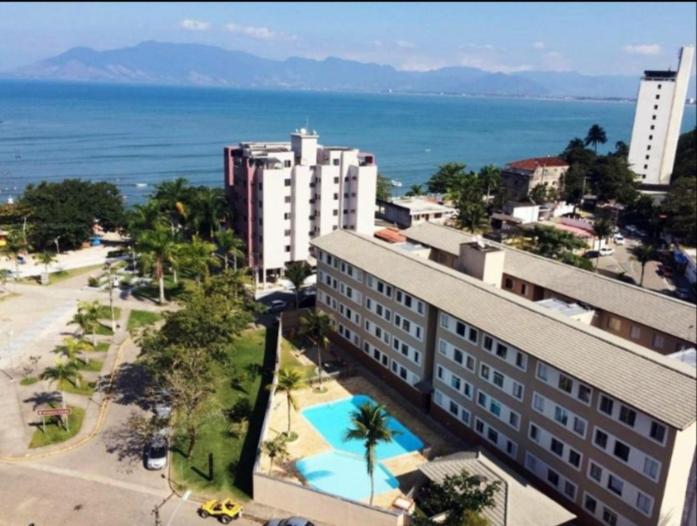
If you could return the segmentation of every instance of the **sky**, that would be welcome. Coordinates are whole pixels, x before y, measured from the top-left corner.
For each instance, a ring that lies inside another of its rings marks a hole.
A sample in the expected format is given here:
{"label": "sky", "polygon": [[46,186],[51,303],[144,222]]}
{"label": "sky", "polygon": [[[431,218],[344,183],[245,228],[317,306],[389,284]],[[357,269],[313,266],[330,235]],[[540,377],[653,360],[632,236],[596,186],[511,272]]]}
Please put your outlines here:
{"label": "sky", "polygon": [[643,69],[676,67],[679,46],[696,42],[697,3],[693,2],[633,3],[536,3],[377,3],[328,2],[324,3],[240,3],[0,3],[0,71],[8,70],[59,54],[72,47],[85,46],[100,50],[131,46],[147,40],[209,44],[229,49],[246,51],[266,58],[281,59],[293,56],[321,59],[331,56],[390,65],[403,70],[428,70],[448,66],[470,66],[492,71],[510,72],[530,70],[573,71],[588,74],[639,74]]}

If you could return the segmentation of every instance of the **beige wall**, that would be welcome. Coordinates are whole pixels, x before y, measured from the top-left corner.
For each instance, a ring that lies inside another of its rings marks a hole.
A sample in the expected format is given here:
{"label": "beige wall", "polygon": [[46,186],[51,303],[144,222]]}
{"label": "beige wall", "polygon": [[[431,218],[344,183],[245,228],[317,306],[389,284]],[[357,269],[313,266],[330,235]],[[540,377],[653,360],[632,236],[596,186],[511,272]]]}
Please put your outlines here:
{"label": "beige wall", "polygon": [[[667,470],[666,491],[660,510],[660,517],[666,521],[661,526],[680,526],[687,494],[690,471],[695,461],[695,455],[697,424],[693,423],[690,427],[677,433],[674,444],[673,455]],[[694,499],[694,487],[690,491]],[[689,524],[685,526],[694,526]]]}
{"label": "beige wall", "polygon": [[292,514],[302,516],[332,526],[407,526],[410,522],[410,517],[402,513],[398,514],[379,508],[370,506],[336,497],[291,482],[273,478],[257,471],[253,474],[254,496],[255,502],[275,508],[285,510]]}

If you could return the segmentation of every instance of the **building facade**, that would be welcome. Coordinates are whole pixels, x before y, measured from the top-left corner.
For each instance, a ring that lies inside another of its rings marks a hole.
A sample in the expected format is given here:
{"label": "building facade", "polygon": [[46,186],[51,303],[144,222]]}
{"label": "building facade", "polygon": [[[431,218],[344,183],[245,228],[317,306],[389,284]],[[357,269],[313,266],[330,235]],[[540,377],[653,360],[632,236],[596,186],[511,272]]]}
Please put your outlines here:
{"label": "building facade", "polygon": [[377,171],[374,156],[354,148],[325,146],[318,144],[319,136],[302,128],[291,134],[291,142],[246,142],[224,148],[225,188],[233,214],[234,230],[246,244],[246,263],[258,272],[259,277],[263,282],[267,277],[280,275],[288,262],[308,260],[311,239],[338,229],[349,229],[369,235],[373,233]]}
{"label": "building facade", "polygon": [[507,193],[506,195],[509,200],[516,201],[526,200],[531,191],[538,185],[542,185],[559,192],[563,186],[563,178],[570,166],[563,160],[557,157],[542,157],[522,160],[508,163],[501,172],[501,182]]}
{"label": "building facade", "polygon": [[690,489],[688,482],[695,449],[695,373],[694,369],[500,289],[503,259],[500,249],[477,242],[461,247],[471,275],[448,268],[407,249],[345,231],[327,235],[313,241],[318,261],[318,309],[331,315],[338,343],[412,402],[429,411],[441,422],[470,441],[479,443],[515,468],[536,480],[536,485],[582,518],[582,523],[614,526],[679,525]]}
{"label": "building facade", "polygon": [[657,71],[653,70],[645,71],[639,87],[628,159],[631,169],[639,175],[642,186],[648,190],[666,188],[670,183],[686,100],[689,80],[694,54],[694,47],[686,46],[680,50],[678,70]]}
{"label": "building facade", "polygon": [[425,222],[432,222],[438,224],[444,224],[449,220],[457,215],[457,210],[451,207],[443,205],[431,198],[422,196],[416,196],[412,197],[402,197],[393,199],[390,201],[379,201],[378,206],[379,212],[386,221],[393,223],[402,228],[407,228]]}

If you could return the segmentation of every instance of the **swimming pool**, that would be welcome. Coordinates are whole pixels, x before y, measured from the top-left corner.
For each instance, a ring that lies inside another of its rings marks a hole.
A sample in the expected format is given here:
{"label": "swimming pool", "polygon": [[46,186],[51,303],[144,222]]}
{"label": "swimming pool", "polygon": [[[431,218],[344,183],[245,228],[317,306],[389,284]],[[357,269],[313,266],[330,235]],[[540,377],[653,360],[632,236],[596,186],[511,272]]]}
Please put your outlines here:
{"label": "swimming pool", "polygon": [[[335,450],[298,460],[295,465],[298,470],[312,487],[327,493],[355,500],[364,500],[370,497],[370,479],[367,472],[364,458],[355,455]],[[375,495],[398,488],[399,484],[397,480],[388,469],[379,463],[375,465],[374,473]]]}
{"label": "swimming pool", "polygon": [[[344,441],[345,432],[351,425],[351,413],[366,402],[376,403],[370,396],[360,394],[344,399],[307,408],[300,412],[334,449],[363,456],[364,452],[363,442],[359,440]],[[388,427],[396,433],[393,441],[388,443],[379,443],[376,449],[376,460],[384,460],[424,448],[424,443],[399,421],[390,416],[388,420]]]}

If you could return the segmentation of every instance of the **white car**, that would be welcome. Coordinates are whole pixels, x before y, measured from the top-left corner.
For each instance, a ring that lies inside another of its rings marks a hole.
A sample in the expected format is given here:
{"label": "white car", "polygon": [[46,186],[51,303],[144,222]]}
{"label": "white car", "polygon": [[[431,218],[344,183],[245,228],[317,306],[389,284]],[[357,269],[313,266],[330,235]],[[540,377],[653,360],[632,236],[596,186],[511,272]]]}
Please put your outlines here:
{"label": "white car", "polygon": [[264,526],[314,526],[314,524],[307,519],[300,517],[292,517],[285,519],[273,519],[267,522]]}
{"label": "white car", "polygon": [[610,247],[601,247],[599,250],[600,257],[601,256],[608,256],[614,254],[614,249]]}
{"label": "white car", "polygon": [[167,465],[168,442],[166,437],[160,434],[153,436],[149,443],[147,444],[145,453],[146,461],[146,468],[150,470],[157,470],[162,469]]}
{"label": "white car", "polygon": [[625,239],[621,234],[617,234],[614,236],[614,240],[615,244],[620,245],[624,245],[625,243]]}

